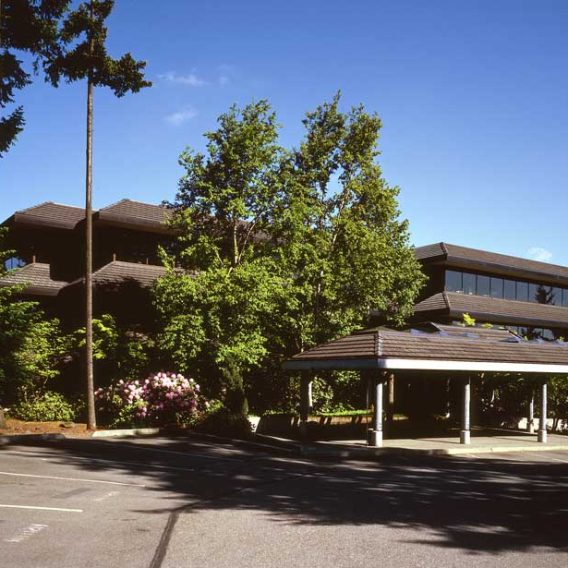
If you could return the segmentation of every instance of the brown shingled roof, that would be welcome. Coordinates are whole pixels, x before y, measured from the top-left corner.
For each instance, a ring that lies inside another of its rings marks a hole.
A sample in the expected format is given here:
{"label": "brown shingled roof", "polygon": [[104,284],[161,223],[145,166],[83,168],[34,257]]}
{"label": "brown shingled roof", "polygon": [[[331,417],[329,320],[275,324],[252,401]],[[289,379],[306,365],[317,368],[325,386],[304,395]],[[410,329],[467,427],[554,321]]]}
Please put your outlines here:
{"label": "brown shingled roof", "polygon": [[133,280],[140,284],[143,287],[151,287],[155,281],[166,273],[166,269],[162,266],[141,264],[122,261],[113,261],[102,267],[93,273],[93,282],[96,284],[107,284],[111,283],[116,284],[126,281]]}
{"label": "brown shingled roof", "polygon": [[[444,370],[444,363],[464,362],[463,369],[496,370],[502,364],[502,372],[514,372],[520,365],[539,366],[530,368],[525,372],[544,372],[546,367],[552,365],[563,366],[558,372],[568,372],[568,344],[555,342],[535,342],[524,340],[506,330],[494,330],[487,334],[475,328],[459,328],[455,326],[451,333],[445,330],[431,332],[412,329],[401,331],[383,327],[359,331],[345,337],[318,346],[294,356],[284,365],[289,369],[316,368],[382,368],[419,369],[420,362],[424,362],[424,368],[436,368],[434,362],[439,363],[439,370]],[[554,367],[548,367],[548,372],[553,372]]]}
{"label": "brown shingled roof", "polygon": [[441,242],[415,248],[415,254],[417,259],[424,262],[435,262],[442,261],[448,265],[467,269],[480,270],[507,275],[536,279],[544,279],[548,282],[568,284],[568,267],[542,262],[466,247]]}
{"label": "brown shingled roof", "polygon": [[14,270],[0,278],[0,286],[4,286],[25,285],[23,293],[32,295],[53,296],[57,295],[60,289],[68,283],[50,279],[50,265],[36,262]]}
{"label": "brown shingled roof", "polygon": [[429,319],[435,315],[445,315],[451,317],[461,317],[465,312],[478,320],[515,325],[523,325],[551,327],[568,327],[568,308],[559,306],[503,299],[452,292],[440,292],[420,302],[414,306],[414,314],[421,319]]}
{"label": "brown shingled roof", "polygon": [[171,214],[170,210],[166,207],[162,205],[156,205],[135,201],[128,199],[123,199],[115,203],[110,205],[99,210],[96,214],[96,219],[104,223],[131,228],[142,228],[146,230],[152,230],[160,232],[170,232],[167,222]]}
{"label": "brown shingled roof", "polygon": [[22,224],[65,229],[73,229],[78,223],[84,219],[84,208],[59,204],[48,201],[23,210],[17,211],[14,215],[14,221]]}

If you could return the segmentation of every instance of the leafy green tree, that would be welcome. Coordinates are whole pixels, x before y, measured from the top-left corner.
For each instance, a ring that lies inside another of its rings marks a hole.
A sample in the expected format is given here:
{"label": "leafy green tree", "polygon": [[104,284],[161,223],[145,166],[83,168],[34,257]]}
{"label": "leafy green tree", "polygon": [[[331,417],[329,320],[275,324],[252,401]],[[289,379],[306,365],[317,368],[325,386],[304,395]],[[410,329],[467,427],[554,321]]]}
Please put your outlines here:
{"label": "leafy green tree", "polygon": [[87,80],[87,122],[85,212],[85,245],[86,335],[85,346],[88,428],[96,429],[95,405],[94,401],[92,301],[92,156],[94,87],[108,86],[118,98],[130,92],[135,93],[152,84],[145,80],[143,73],[145,62],[135,60],[129,52],[118,59],[111,58],[106,50],[107,29],[105,22],[114,7],[114,0],[89,0],[81,4],[67,15],[62,25],[60,36],[66,45],[66,49],[56,57],[52,58],[46,68],[47,75],[55,87],[63,78],[68,82]]}
{"label": "leafy green tree", "polygon": [[[15,91],[22,89],[31,82],[31,74],[25,69],[22,61],[18,58],[21,53],[31,54],[33,61],[33,71],[37,71],[41,63],[45,66],[58,53],[61,47],[58,35],[58,25],[69,4],[69,0],[0,0],[0,110],[15,102]],[[0,117],[0,158],[5,154],[23,128],[25,124],[23,106],[17,106],[12,112]]]}
{"label": "leafy green tree", "polygon": [[[400,220],[397,202],[398,189],[387,185],[376,162],[380,120],[357,106],[348,113],[339,112],[339,95],[305,116],[306,135],[298,150],[287,151],[279,146],[277,121],[267,101],[250,104],[241,111],[235,107],[220,117],[218,130],[207,133],[207,155],[186,151],[180,159],[185,170],[174,205],[180,237],[176,257],[169,260],[169,275],[156,285],[156,302],[164,327],[159,342],[184,373],[198,367],[202,384],[217,378],[216,388],[226,388],[231,400],[240,399],[230,393],[255,392],[258,400],[269,375],[272,383],[278,380],[282,358],[365,325],[370,308],[383,311],[386,319],[398,325],[409,315],[424,278],[408,241],[408,222]],[[181,273],[173,268],[178,263],[195,273]]]}
{"label": "leafy green tree", "polygon": [[207,133],[207,156],[187,150],[179,160],[187,172],[180,181],[176,204],[176,224],[181,233],[178,258],[186,268],[199,271],[193,275],[181,274],[172,269],[169,276],[157,284],[157,304],[165,325],[161,343],[181,371],[187,372],[196,364],[209,379],[211,389],[225,389],[236,410],[240,410],[245,404],[243,392],[243,373],[258,365],[267,352],[267,339],[263,332],[263,321],[270,317],[273,300],[282,286],[281,279],[267,248],[266,236],[273,222],[274,203],[277,191],[277,173],[282,149],[277,145],[278,129],[274,114],[265,100],[245,107],[242,111],[233,107],[219,118],[219,129]]}
{"label": "leafy green tree", "polygon": [[370,309],[381,311],[387,321],[400,325],[412,312],[412,305],[425,280],[409,243],[408,222],[401,219],[397,201],[399,189],[388,185],[384,179],[377,161],[381,122],[377,114],[368,114],[362,106],[353,107],[347,114],[339,110],[340,94],[308,114],[303,122],[307,133],[302,143],[283,167],[288,173],[283,177],[280,196],[274,216],[276,223],[274,228],[278,262],[287,277],[291,300],[286,311],[287,322],[282,328],[288,330],[287,355],[349,332],[365,323]]}
{"label": "leafy green tree", "polygon": [[[28,400],[45,391],[48,382],[59,375],[58,367],[66,347],[65,337],[61,334],[58,320],[46,318],[38,303],[20,299],[17,295],[22,291],[20,286],[0,287],[0,371],[0,399],[5,405],[19,399]],[[0,229],[0,276],[5,275],[4,262],[12,253],[4,247],[6,231]]]}

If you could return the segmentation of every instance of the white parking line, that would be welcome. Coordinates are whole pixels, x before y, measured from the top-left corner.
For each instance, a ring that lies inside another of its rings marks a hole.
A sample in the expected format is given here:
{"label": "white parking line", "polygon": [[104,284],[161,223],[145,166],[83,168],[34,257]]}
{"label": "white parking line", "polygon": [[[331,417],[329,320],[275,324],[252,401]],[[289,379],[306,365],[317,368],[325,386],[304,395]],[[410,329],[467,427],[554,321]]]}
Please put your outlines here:
{"label": "white parking line", "polygon": [[18,509],[35,510],[50,511],[67,512],[82,513],[83,511],[82,509],[60,508],[47,507],[37,506],[17,505],[7,504],[0,504],[0,508],[11,508]]}
{"label": "white parking line", "polygon": [[98,480],[79,478],[53,476],[41,475],[6,472],[0,472],[0,475],[22,477],[44,479],[48,479],[70,481],[74,481],[92,483],[107,484],[123,486],[144,487],[146,486],[142,484],[136,484],[121,482],[110,481],[102,480]]}
{"label": "white parking line", "polygon": [[12,543],[19,543],[25,540],[47,528],[48,528],[48,525],[34,523],[25,528],[21,530],[14,536],[12,538],[4,539],[5,542]]}

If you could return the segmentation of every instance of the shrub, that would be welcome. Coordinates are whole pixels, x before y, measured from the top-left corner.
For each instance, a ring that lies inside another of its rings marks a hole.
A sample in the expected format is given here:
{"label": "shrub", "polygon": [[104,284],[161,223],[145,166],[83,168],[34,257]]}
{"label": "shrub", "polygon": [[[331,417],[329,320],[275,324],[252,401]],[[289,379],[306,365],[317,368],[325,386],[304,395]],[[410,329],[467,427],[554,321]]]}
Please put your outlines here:
{"label": "shrub", "polygon": [[225,407],[219,403],[210,411],[203,415],[201,421],[197,423],[196,430],[200,432],[236,438],[247,438],[251,436],[252,430],[251,425],[246,415],[240,413],[236,413]]}
{"label": "shrub", "polygon": [[106,388],[101,388],[96,391],[98,409],[112,426],[191,424],[207,408],[208,402],[201,396],[199,385],[192,379],[185,378],[183,375],[169,372],[160,372],[151,375],[143,381],[128,381],[120,380],[116,383]]}
{"label": "shrub", "polygon": [[61,394],[51,391],[48,391],[28,401],[22,401],[10,409],[10,415],[21,420],[32,421],[57,421],[70,422],[75,419],[75,411],[73,407]]}

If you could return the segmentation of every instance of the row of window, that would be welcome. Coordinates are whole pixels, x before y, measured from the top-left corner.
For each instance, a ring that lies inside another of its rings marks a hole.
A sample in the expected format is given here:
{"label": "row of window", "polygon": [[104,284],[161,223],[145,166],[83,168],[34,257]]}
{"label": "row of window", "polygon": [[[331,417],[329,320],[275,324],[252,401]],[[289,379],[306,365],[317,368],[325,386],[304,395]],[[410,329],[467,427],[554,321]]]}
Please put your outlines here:
{"label": "row of window", "polygon": [[483,275],[469,272],[450,270],[445,271],[445,290],[492,297],[554,305],[568,307],[568,289],[538,284],[530,282]]}

